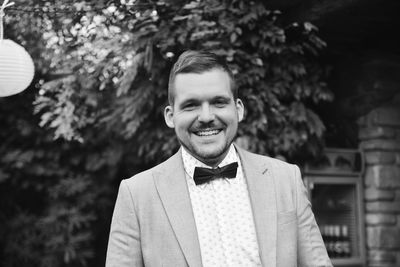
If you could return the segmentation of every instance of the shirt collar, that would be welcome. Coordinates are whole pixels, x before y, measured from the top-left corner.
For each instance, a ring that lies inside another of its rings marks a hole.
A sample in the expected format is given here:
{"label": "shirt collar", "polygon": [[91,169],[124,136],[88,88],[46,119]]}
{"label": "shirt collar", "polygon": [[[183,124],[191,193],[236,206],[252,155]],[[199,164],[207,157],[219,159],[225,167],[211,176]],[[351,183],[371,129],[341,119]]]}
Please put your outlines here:
{"label": "shirt collar", "polygon": [[[200,161],[194,157],[183,147],[182,148],[182,157],[185,171],[192,179],[193,177],[195,167],[205,167],[209,168],[211,167],[207,165]],[[239,158],[236,152],[235,148],[233,144],[231,144],[229,148],[229,150],[226,156],[225,157],[217,167],[221,167],[234,162],[239,162]]]}

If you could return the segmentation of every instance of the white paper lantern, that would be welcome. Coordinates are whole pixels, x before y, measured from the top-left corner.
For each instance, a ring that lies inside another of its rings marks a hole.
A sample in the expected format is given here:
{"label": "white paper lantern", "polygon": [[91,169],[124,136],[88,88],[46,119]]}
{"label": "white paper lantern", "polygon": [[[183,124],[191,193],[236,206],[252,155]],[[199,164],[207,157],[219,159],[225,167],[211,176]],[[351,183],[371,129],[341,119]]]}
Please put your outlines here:
{"label": "white paper lantern", "polygon": [[26,50],[21,46],[10,40],[4,39],[0,41],[0,97],[8,96],[16,94],[26,89],[30,84],[33,78],[34,74],[34,65],[32,59]]}

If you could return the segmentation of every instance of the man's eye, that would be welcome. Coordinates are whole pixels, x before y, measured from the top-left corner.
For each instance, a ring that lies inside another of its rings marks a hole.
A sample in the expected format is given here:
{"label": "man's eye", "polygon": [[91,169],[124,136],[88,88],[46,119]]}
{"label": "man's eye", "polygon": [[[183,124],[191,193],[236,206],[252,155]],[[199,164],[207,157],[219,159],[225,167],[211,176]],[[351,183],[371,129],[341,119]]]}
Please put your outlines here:
{"label": "man's eye", "polygon": [[217,100],[219,101],[215,101],[214,104],[216,107],[225,107],[227,105],[227,101],[221,100]]}
{"label": "man's eye", "polygon": [[197,106],[193,103],[188,103],[190,104],[185,104],[182,109],[185,110],[192,110]]}

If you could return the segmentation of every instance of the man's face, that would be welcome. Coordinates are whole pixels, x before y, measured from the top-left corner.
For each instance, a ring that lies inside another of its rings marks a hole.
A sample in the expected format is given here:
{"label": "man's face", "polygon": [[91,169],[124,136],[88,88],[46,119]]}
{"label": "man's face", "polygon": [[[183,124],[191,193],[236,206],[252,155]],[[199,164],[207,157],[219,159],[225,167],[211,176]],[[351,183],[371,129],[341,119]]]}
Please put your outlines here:
{"label": "man's face", "polygon": [[200,74],[193,73],[179,74],[175,77],[174,88],[174,102],[173,106],[167,106],[165,110],[165,121],[170,128],[174,128],[178,139],[183,146],[197,159],[211,166],[216,166],[223,160],[237,132],[238,124],[243,118],[244,108],[241,99],[234,100],[230,85],[230,80],[229,76],[225,71],[218,69],[213,69]]}

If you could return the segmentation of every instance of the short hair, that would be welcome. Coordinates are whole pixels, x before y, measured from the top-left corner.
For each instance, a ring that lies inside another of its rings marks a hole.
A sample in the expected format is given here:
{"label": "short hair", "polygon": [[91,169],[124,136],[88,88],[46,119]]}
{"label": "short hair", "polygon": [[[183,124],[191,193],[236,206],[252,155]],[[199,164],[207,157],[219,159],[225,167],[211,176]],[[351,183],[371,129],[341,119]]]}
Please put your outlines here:
{"label": "short hair", "polygon": [[211,52],[205,51],[199,51],[189,50],[182,53],[170,71],[168,87],[168,100],[170,105],[173,105],[174,101],[174,83],[177,75],[185,73],[194,73],[199,74],[215,69],[220,69],[224,71],[228,74],[230,81],[230,88],[232,92],[234,99],[237,99],[238,95],[233,73],[232,72],[224,59]]}

